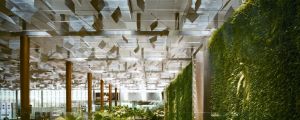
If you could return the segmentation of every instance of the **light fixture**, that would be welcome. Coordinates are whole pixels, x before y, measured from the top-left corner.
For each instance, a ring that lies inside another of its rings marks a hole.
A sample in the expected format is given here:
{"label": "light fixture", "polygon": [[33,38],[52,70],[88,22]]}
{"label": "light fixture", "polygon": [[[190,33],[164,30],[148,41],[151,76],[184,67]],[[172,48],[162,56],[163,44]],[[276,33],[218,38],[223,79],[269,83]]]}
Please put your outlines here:
{"label": "light fixture", "polygon": [[104,73],[106,71],[102,70],[92,70],[93,73]]}
{"label": "light fixture", "polygon": [[116,78],[106,77],[108,78],[104,78],[102,79],[106,81],[109,80],[114,80]]}
{"label": "light fixture", "polygon": [[173,73],[178,73],[180,71],[178,70],[169,70],[166,72]]}
{"label": "light fixture", "polygon": [[153,80],[158,80],[160,78],[156,77],[151,77],[149,78],[147,79],[152,81]]}
{"label": "light fixture", "polygon": [[69,58],[66,60],[71,61],[85,61],[87,59],[85,58]]}
{"label": "light fixture", "polygon": [[52,37],[48,32],[44,31],[27,31],[26,34],[31,37]]}
{"label": "light fixture", "polygon": [[164,58],[160,57],[149,57],[147,58],[146,59],[146,60],[151,61],[163,61]]}
{"label": "light fixture", "polygon": [[137,70],[132,70],[127,72],[131,73],[141,73],[141,71]]}
{"label": "light fixture", "polygon": [[132,57],[121,57],[120,60],[123,61],[130,61],[128,62],[133,61],[138,61],[138,58]]}

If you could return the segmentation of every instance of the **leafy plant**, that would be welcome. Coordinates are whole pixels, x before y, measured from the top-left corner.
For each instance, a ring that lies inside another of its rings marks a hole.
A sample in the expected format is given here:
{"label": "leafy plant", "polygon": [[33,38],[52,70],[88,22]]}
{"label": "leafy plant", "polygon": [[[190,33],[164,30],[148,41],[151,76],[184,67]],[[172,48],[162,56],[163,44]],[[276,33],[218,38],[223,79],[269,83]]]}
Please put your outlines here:
{"label": "leafy plant", "polygon": [[248,0],[246,4],[242,5],[234,14],[231,18],[227,20],[222,27],[213,34],[210,41],[209,50],[211,63],[212,81],[211,87],[212,91],[211,102],[211,107],[213,115],[213,119],[251,119],[265,120],[284,119],[300,119],[300,113],[297,104],[299,104],[300,88],[300,33],[300,1],[294,0]]}
{"label": "leafy plant", "polygon": [[67,113],[65,116],[65,120],[83,120],[83,118],[81,114],[82,113],[77,114],[73,113]]}
{"label": "leafy plant", "polygon": [[193,120],[192,103],[192,64],[190,64],[175,78],[177,79],[173,80],[167,88],[166,91],[167,98],[167,102],[165,104],[165,119],[168,120]]}
{"label": "leafy plant", "polygon": [[137,119],[161,120],[163,119],[163,116],[158,116],[160,117],[156,119],[155,116],[157,115],[153,112],[159,109],[152,109],[154,110],[146,109],[148,110],[137,108],[130,108],[126,106],[114,106],[111,111],[97,112],[94,115],[95,120],[123,120],[134,119],[139,118]]}

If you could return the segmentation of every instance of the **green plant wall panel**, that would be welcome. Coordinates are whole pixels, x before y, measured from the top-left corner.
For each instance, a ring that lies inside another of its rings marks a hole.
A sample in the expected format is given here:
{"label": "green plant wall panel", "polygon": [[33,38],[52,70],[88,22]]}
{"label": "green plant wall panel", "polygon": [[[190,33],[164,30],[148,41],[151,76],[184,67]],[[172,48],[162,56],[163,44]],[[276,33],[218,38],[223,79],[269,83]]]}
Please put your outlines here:
{"label": "green plant wall panel", "polygon": [[216,31],[210,39],[209,48],[211,71],[211,103],[212,119],[222,120],[231,119],[238,120],[242,119],[259,120],[293,120],[300,119],[300,29],[300,0],[249,0],[234,12],[232,17],[227,20],[221,28]]}
{"label": "green plant wall panel", "polygon": [[193,120],[192,103],[192,64],[190,64],[175,78],[177,79],[173,80],[167,88],[166,91],[167,101],[165,104],[165,120]]}

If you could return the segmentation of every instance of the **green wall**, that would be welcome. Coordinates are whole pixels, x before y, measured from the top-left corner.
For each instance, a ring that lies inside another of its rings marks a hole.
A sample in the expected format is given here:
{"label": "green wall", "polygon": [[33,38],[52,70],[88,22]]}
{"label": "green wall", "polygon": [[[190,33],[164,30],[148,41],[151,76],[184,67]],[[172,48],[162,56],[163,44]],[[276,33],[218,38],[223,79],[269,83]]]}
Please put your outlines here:
{"label": "green wall", "polygon": [[173,80],[167,88],[165,92],[166,92],[167,101],[165,104],[165,120],[192,120],[193,118],[192,105],[192,64],[190,64],[175,78],[177,79]]}
{"label": "green wall", "polygon": [[300,118],[300,45],[300,0],[248,0],[246,4],[242,5],[222,27],[216,31],[210,40],[209,49],[212,80],[211,89],[211,108],[213,119],[221,119],[219,120],[230,119],[281,120],[291,119],[295,120]]}

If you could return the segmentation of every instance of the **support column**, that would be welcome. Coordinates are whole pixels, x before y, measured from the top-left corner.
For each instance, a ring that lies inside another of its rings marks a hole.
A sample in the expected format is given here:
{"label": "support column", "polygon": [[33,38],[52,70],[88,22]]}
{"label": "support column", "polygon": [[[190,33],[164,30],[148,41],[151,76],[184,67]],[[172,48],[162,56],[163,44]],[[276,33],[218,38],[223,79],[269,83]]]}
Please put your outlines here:
{"label": "support column", "polygon": [[110,111],[112,107],[112,86],[113,85],[109,84],[109,107]]}
{"label": "support column", "polygon": [[71,94],[72,90],[71,82],[72,78],[72,62],[68,61],[66,63],[66,112],[72,112],[72,92]]}
{"label": "support column", "polygon": [[16,105],[15,109],[16,113],[15,111],[16,115],[19,115],[18,108],[19,104],[18,99],[18,90],[15,90],[16,95],[15,93],[16,97],[15,95],[16,99],[15,97],[16,101]]}
{"label": "support column", "polygon": [[137,25],[137,31],[141,31],[141,13],[137,13],[137,23],[136,21]]}
{"label": "support column", "polygon": [[100,108],[101,112],[104,111],[104,82],[102,79],[100,82],[100,103],[101,107]]}
{"label": "support column", "polygon": [[26,35],[21,35],[20,38],[20,79],[21,87],[20,85],[21,101],[21,119],[24,120],[29,120],[30,118],[30,71],[29,64],[30,66],[29,59],[30,61],[29,55],[30,57],[30,40],[28,36]]}
{"label": "support column", "polygon": [[88,73],[87,75],[88,81],[88,113],[91,113],[92,111],[92,73]]}
{"label": "support column", "polygon": [[115,106],[117,106],[118,98],[117,88],[115,88]]}
{"label": "support column", "polygon": [[43,109],[43,90],[41,90],[41,106]]}

